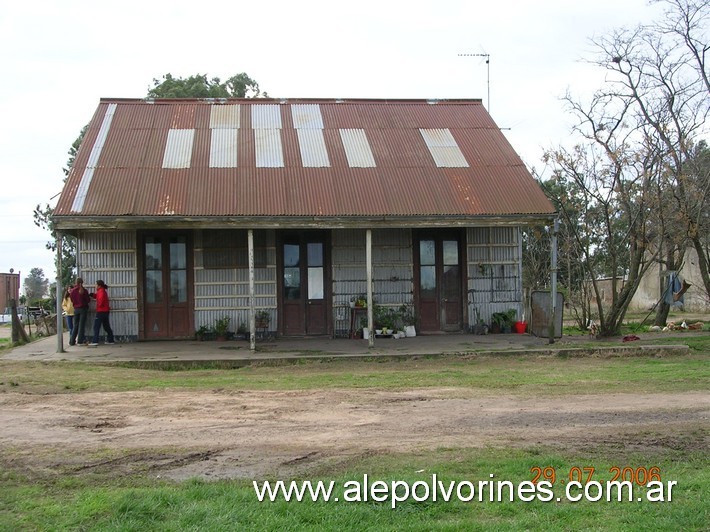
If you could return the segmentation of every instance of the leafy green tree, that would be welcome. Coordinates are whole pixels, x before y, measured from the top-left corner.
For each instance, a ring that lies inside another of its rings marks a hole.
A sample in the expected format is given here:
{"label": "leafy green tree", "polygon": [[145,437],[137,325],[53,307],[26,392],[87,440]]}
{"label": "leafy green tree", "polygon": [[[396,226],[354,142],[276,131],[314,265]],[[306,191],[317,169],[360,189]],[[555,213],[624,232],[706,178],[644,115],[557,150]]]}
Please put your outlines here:
{"label": "leafy green tree", "polygon": [[[55,271],[61,272],[59,276],[63,287],[67,287],[72,283],[76,269],[76,238],[70,235],[63,235],[62,241],[61,260],[61,268],[56,254],[57,248],[57,234],[54,222],[52,219],[53,209],[48,203],[43,206],[38,203],[33,213],[34,223],[37,226],[50,232],[51,238],[44,246],[55,253]],[[78,150],[87,130],[88,126],[84,126],[68,152],[69,156],[67,163],[67,167],[62,169],[65,175],[63,182],[65,182],[74,163]]]}
{"label": "leafy green tree", "polygon": [[154,86],[148,90],[148,97],[155,98],[243,98],[268,97],[266,93],[261,93],[258,83],[251,78],[245,73],[236,74],[223,82],[217,77],[209,79],[203,74],[198,74],[185,78],[175,78],[169,73],[163,76],[162,80],[153,79]]}
{"label": "leafy green tree", "polygon": [[31,304],[38,302],[46,295],[48,290],[49,280],[45,278],[43,269],[39,268],[32,268],[29,274],[24,281],[24,290],[27,300]]}

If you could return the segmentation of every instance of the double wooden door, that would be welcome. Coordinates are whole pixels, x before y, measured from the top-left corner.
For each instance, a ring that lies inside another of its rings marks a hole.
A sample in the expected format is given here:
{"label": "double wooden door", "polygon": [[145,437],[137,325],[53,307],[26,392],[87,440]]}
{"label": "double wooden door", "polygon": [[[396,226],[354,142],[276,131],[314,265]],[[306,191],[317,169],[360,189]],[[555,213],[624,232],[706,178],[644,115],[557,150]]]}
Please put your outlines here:
{"label": "double wooden door", "polygon": [[192,336],[194,332],[192,314],[192,280],[191,245],[189,237],[183,234],[158,233],[143,235],[143,252],[142,261],[143,265],[144,337],[150,339],[187,338]]}
{"label": "double wooden door", "polygon": [[279,246],[279,260],[282,319],[282,334],[287,336],[300,335],[324,335],[329,333],[329,311],[330,289],[328,233],[324,231],[315,232],[287,233],[282,236]]}
{"label": "double wooden door", "polygon": [[416,291],[416,299],[418,306],[419,325],[422,332],[457,331],[461,330],[463,325],[463,267],[461,243],[462,239],[459,232],[423,232],[416,235],[414,255]]}

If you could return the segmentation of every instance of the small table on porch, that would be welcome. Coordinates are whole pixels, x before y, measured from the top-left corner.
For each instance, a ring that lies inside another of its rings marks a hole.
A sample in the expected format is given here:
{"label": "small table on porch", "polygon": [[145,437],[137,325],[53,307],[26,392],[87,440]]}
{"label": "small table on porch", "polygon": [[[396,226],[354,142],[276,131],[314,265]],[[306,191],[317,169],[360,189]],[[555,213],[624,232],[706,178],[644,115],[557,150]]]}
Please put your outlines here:
{"label": "small table on porch", "polygon": [[350,338],[352,339],[356,338],[357,333],[359,326],[359,321],[361,317],[367,317],[367,307],[356,307],[358,306],[351,308]]}

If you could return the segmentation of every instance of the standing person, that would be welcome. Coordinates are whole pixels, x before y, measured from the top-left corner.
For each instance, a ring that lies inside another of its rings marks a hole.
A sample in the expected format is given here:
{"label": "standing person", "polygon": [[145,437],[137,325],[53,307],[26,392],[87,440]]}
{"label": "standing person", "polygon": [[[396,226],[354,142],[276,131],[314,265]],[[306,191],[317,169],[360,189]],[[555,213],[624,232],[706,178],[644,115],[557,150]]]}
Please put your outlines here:
{"label": "standing person", "polygon": [[82,345],[86,345],[85,328],[89,307],[90,299],[89,292],[83,287],[83,278],[77,278],[75,286],[70,293],[70,297],[74,310],[74,322],[69,344],[71,346],[75,345],[76,341]]}
{"label": "standing person", "polygon": [[96,284],[96,292],[90,295],[96,299],[96,315],[93,330],[93,341],[88,345],[93,347],[98,346],[99,333],[102,326],[107,334],[107,344],[114,344],[114,336],[109,321],[110,306],[107,290],[108,287],[103,280],[98,280]]}
{"label": "standing person", "polygon": [[69,333],[69,337],[71,340],[72,335],[74,320],[74,308],[70,296],[72,287],[70,285],[65,291],[61,304],[66,321],[67,327]]}

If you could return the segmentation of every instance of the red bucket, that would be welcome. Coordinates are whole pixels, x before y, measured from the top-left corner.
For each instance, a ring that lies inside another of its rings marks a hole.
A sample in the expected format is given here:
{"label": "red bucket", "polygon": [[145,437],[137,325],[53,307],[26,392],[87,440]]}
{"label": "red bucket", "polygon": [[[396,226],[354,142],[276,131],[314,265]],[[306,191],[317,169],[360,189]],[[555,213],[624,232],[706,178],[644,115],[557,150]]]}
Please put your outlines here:
{"label": "red bucket", "polygon": [[517,321],[519,322],[515,322],[513,327],[515,332],[519,334],[523,334],[526,332],[527,324],[526,322],[522,321]]}

